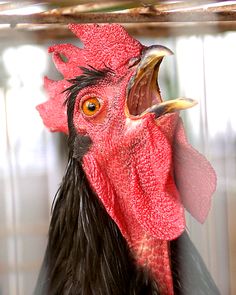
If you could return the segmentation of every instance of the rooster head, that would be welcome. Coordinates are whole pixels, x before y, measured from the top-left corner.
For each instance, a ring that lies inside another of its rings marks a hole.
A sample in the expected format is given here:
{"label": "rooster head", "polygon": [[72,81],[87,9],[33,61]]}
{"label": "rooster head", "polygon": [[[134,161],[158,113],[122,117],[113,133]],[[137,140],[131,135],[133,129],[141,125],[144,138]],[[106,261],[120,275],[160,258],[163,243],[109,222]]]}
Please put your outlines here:
{"label": "rooster head", "polygon": [[63,80],[55,81],[45,78],[45,87],[50,99],[37,107],[45,125],[52,131],[66,132],[69,136],[69,145],[72,156],[82,162],[83,167],[92,188],[129,243],[133,245],[139,240],[150,237],[162,240],[172,240],[179,236],[185,228],[184,207],[200,222],[204,221],[210,208],[211,196],[215,189],[215,174],[209,162],[188,144],[178,111],[194,106],[195,101],[188,99],[162,100],[157,81],[159,68],[164,57],[173,53],[161,45],[146,47],[133,38],[119,25],[114,24],[98,25],[77,25],[73,24],[68,27],[80,38],[84,47],[80,48],[70,44],[61,44],[49,48],[57,69],[65,76]]}

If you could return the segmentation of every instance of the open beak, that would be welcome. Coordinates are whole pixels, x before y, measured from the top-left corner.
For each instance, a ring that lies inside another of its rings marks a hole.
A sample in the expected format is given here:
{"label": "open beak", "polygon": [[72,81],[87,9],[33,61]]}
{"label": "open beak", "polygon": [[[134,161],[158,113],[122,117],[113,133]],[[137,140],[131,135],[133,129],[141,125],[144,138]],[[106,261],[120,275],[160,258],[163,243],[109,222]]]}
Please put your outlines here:
{"label": "open beak", "polygon": [[168,56],[173,54],[171,50],[163,46],[157,45],[148,48],[144,51],[140,61],[137,68],[136,72],[130,82],[128,95],[127,102],[127,107],[129,116],[134,117],[132,116],[138,117],[142,116],[148,113],[154,113],[156,118],[157,118],[165,114],[174,112],[186,109],[192,107],[198,103],[196,101],[188,98],[179,98],[172,100],[163,101],[161,96],[160,91],[158,84],[158,74],[160,65],[164,57]]}

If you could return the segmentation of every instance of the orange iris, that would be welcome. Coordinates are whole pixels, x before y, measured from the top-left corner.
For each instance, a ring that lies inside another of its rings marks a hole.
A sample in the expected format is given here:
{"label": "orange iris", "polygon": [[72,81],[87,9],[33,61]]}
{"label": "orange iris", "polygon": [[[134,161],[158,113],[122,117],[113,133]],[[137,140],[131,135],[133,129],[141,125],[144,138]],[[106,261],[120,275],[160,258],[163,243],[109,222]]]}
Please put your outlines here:
{"label": "orange iris", "polygon": [[83,112],[86,116],[91,116],[95,114],[99,111],[100,107],[100,103],[98,99],[96,97],[92,97],[87,99],[82,103],[82,104],[81,108]]}

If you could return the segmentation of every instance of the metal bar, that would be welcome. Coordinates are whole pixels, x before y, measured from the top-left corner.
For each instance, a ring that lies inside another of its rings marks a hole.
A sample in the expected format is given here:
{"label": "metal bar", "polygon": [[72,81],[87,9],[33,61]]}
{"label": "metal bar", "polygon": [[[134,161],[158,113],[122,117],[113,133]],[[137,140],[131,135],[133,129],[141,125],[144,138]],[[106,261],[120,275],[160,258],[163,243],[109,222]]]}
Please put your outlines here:
{"label": "metal bar", "polygon": [[169,12],[162,12],[130,13],[86,13],[60,14],[56,13],[48,14],[40,13],[28,15],[0,15],[0,24],[9,24],[14,27],[18,24],[57,24],[80,23],[138,23],[143,22],[141,23],[157,22],[155,23],[169,22],[173,23],[174,22],[200,22],[198,23],[207,22],[219,22],[236,21],[236,11],[226,11],[216,12],[212,9],[200,9],[198,10],[193,10]]}
{"label": "metal bar", "polygon": [[88,2],[90,3],[76,5],[72,6],[55,8],[52,10],[47,12],[48,14],[53,13],[59,13],[64,14],[68,13],[91,12],[89,13],[96,12],[104,12],[102,13],[118,11],[120,12],[125,10],[129,13],[140,13],[153,12],[168,11],[177,9],[181,9],[195,7],[199,7],[200,5],[204,5],[209,4],[214,2],[209,0],[207,1],[193,1],[189,2],[183,1],[175,2],[173,3],[157,4],[157,1],[147,1],[147,3],[143,2],[144,3],[139,3],[139,1],[113,1],[109,2],[105,1],[101,1],[98,3]]}

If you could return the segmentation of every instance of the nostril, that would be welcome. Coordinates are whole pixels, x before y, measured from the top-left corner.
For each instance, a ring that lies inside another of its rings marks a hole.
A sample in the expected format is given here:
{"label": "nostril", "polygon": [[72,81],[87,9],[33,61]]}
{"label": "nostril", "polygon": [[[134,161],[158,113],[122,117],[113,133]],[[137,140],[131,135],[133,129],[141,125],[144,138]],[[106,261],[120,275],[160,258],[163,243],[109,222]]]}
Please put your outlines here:
{"label": "nostril", "polygon": [[139,63],[141,58],[139,57],[133,57],[135,58],[131,58],[128,63],[128,68],[131,68],[137,65],[139,64],[137,63]]}
{"label": "nostril", "polygon": [[62,62],[63,61],[65,63],[67,63],[69,60],[70,59],[63,54],[58,52],[58,55]]}

